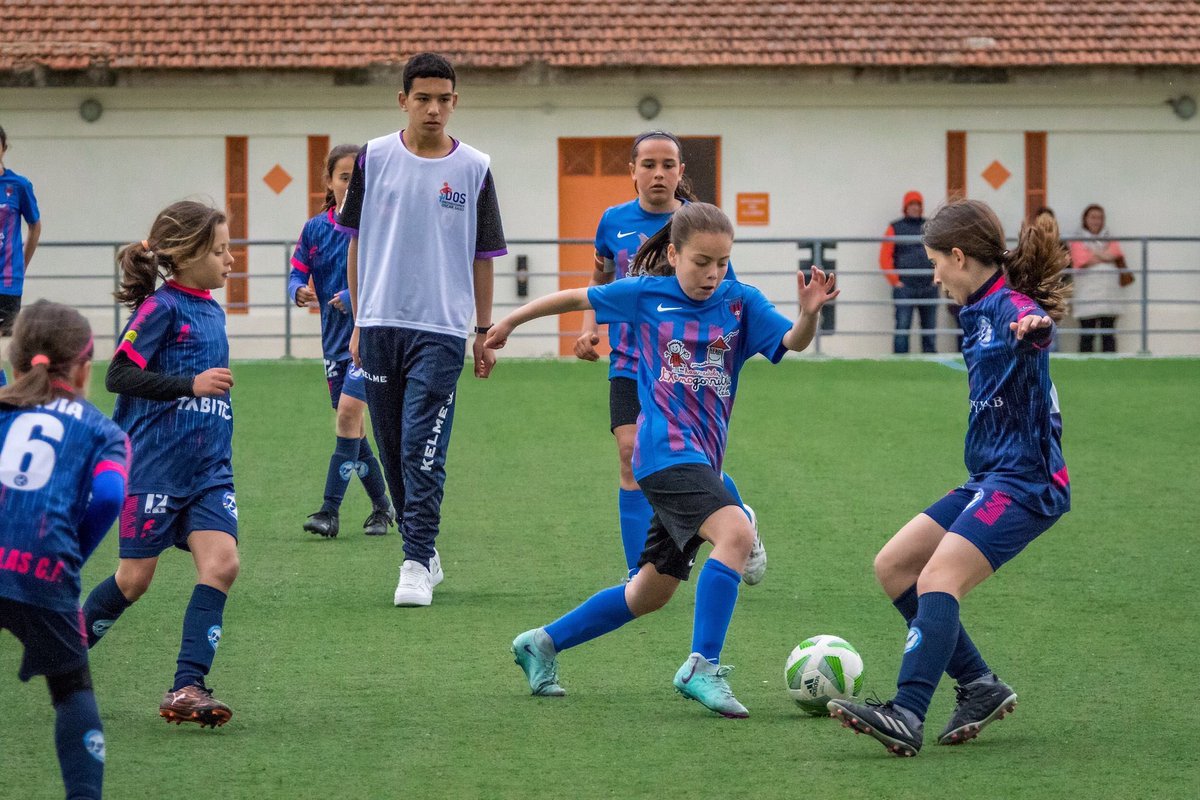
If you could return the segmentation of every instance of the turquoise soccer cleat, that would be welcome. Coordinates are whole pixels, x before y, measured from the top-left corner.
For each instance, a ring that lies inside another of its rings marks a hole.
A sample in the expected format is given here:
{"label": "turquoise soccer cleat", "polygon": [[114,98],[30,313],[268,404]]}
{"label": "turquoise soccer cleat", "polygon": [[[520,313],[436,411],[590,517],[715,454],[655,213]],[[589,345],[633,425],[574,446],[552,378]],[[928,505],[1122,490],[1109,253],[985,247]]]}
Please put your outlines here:
{"label": "turquoise soccer cleat", "polygon": [[734,696],[726,678],[732,670],[732,666],[720,666],[712,664],[699,653],[692,653],[676,673],[673,683],[676,689],[687,698],[697,701],[709,709],[727,718],[745,718],[749,716],[748,711]]}
{"label": "turquoise soccer cleat", "polygon": [[542,627],[521,633],[514,641],[511,648],[515,661],[524,671],[534,696],[562,696],[567,693],[558,683],[558,668],[555,649],[552,641]]}

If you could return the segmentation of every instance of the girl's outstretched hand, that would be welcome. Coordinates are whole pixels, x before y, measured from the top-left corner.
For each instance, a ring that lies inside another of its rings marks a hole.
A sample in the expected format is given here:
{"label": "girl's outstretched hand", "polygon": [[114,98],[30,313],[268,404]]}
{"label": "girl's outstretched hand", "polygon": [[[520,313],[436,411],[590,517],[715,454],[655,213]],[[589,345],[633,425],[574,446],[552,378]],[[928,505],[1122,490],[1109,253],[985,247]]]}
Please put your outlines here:
{"label": "girl's outstretched hand", "polygon": [[811,269],[811,277],[806,281],[803,272],[798,272],[798,283],[800,310],[812,314],[818,312],[824,304],[836,298],[840,292],[836,287],[836,278],[833,272],[827,274],[815,265]]}
{"label": "girl's outstretched hand", "polygon": [[1050,328],[1053,325],[1051,317],[1030,314],[1015,322],[1010,323],[1010,328],[1015,332],[1015,336],[1018,341],[1023,339],[1028,335],[1038,330]]}
{"label": "girl's outstretched hand", "polygon": [[501,349],[506,345],[508,337],[512,334],[513,326],[504,319],[494,325],[488,335],[485,344],[486,347],[492,349]]}

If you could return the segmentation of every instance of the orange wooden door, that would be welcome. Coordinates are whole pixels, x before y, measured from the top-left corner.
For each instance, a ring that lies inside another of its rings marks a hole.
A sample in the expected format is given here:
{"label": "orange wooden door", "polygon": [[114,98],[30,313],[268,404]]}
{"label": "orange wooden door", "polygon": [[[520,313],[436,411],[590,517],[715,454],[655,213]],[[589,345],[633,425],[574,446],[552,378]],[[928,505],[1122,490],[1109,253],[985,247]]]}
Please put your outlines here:
{"label": "orange wooden door", "polygon": [[[615,138],[559,138],[559,238],[580,238],[593,240],[601,215],[609,207],[632,199],[635,195],[628,168],[632,137]],[[559,245],[559,289],[586,287],[594,267],[594,245]],[[582,312],[573,312],[559,316],[559,355],[572,355],[574,343],[582,327]],[[608,354],[606,326],[601,326],[601,354]]]}

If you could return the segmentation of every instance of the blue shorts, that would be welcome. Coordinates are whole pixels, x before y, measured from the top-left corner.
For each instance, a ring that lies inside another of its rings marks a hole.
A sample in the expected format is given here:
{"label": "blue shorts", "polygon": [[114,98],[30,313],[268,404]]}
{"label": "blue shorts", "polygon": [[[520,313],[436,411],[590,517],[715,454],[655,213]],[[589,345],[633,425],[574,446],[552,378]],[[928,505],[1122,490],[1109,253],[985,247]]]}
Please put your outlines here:
{"label": "blue shorts", "polygon": [[324,364],[332,407],[336,410],[340,402],[340,398],[343,393],[352,398],[366,404],[366,396],[365,383],[362,370],[354,365],[351,359],[336,361],[325,360]]}
{"label": "blue shorts", "polygon": [[154,558],[172,546],[188,551],[187,538],[193,531],[212,530],[226,532],[237,541],[238,534],[236,497],[232,486],[225,485],[209,488],[188,497],[173,497],[163,494],[151,493],[127,496],[120,516],[119,533],[119,557],[124,558]]}
{"label": "blue shorts", "polygon": [[1045,516],[1029,510],[1003,491],[993,489],[984,484],[973,483],[958,487],[926,509],[925,513],[946,530],[964,537],[978,548],[995,570],[1019,554],[1027,545],[1057,522],[1061,515]]}
{"label": "blue shorts", "polygon": [[24,653],[19,672],[19,680],[26,681],[36,675],[55,676],[78,670],[88,665],[88,649],[82,610],[67,612],[48,609],[0,597],[0,630],[8,628],[23,645]]}

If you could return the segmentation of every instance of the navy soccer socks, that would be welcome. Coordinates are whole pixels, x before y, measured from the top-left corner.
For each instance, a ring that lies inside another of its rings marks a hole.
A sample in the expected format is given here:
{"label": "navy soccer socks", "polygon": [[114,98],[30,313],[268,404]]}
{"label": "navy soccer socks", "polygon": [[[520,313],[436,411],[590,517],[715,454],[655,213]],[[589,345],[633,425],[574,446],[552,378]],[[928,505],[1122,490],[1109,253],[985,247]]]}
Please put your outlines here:
{"label": "navy soccer socks", "polygon": [[615,630],[635,618],[624,598],[625,586],[619,585],[602,590],[574,609],[543,628],[554,643],[557,653]]}
{"label": "navy soccer socks", "polygon": [[121,592],[115,580],[115,574],[107,578],[95,587],[86,600],[83,607],[88,647],[92,648],[131,604]]}
{"label": "navy soccer socks", "polygon": [[177,662],[177,670],[172,691],[177,691],[189,685],[205,686],[204,680],[210,668],[222,635],[223,611],[227,595],[216,588],[198,583],[195,587],[184,617],[181,646]]}
{"label": "navy soccer socks", "polygon": [[893,703],[913,712],[923,721],[934,692],[942,674],[946,669],[959,637],[959,601],[951,595],[943,592],[929,592],[919,596],[917,614],[910,627],[898,680],[898,691]]}
{"label": "navy soccer socks", "polygon": [[628,571],[632,574],[636,570],[640,556],[644,549],[653,510],[641,490],[628,490],[621,488],[619,492],[619,514],[622,544]]}
{"label": "navy soccer socks", "polygon": [[[964,685],[991,671],[965,630],[960,623],[957,641],[946,668],[946,673],[960,685]],[[918,613],[918,600],[915,584],[891,602],[910,626]]]}
{"label": "navy soccer socks", "polygon": [[692,652],[700,654],[713,664],[719,663],[719,658],[737,599],[741,577],[737,571],[710,557],[705,562],[697,582],[692,648]]}
{"label": "navy soccer socks", "polygon": [[389,505],[385,481],[381,467],[372,450],[365,436],[358,441],[358,464],[357,471],[374,508],[379,509],[387,509]]}
{"label": "navy soccer socks", "polygon": [[88,800],[101,798],[105,753],[105,744],[101,722],[94,693],[91,689],[79,689],[54,704],[56,714],[55,731],[55,744],[66,793],[67,800]]}
{"label": "navy soccer socks", "polygon": [[358,470],[360,446],[360,440],[355,438],[337,437],[335,449],[329,463],[324,494],[324,501],[321,510],[333,514],[337,514],[352,475]]}

